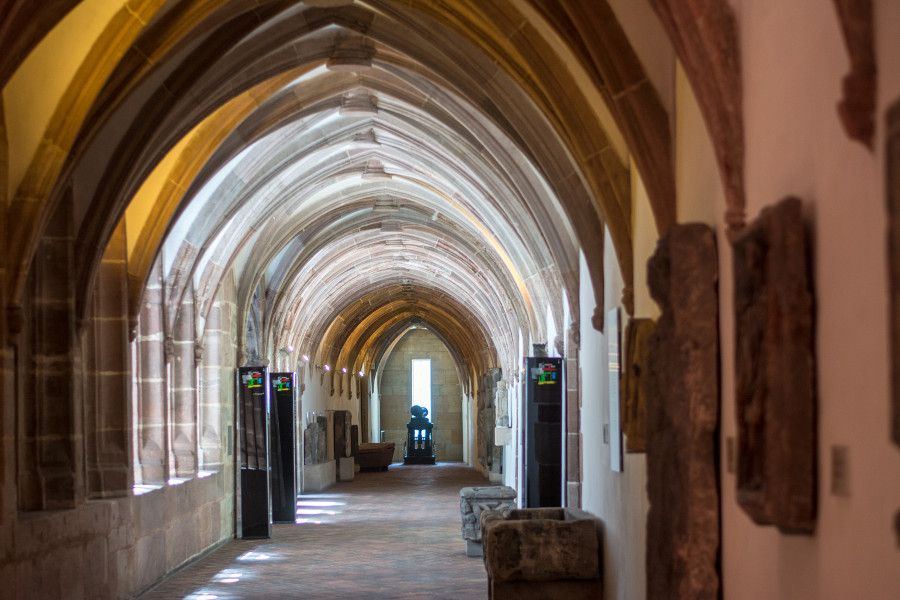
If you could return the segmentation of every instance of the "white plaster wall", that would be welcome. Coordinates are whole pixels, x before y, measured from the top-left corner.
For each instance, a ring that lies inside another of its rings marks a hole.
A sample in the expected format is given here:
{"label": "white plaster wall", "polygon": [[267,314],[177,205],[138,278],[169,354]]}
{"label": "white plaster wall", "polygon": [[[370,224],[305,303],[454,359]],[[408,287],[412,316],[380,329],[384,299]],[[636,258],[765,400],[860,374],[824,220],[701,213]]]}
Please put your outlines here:
{"label": "white plaster wall", "polygon": [[[646,460],[644,454],[624,454],[624,473],[613,472],[610,467],[610,446],[603,442],[603,425],[609,422],[609,407],[607,362],[608,354],[606,337],[591,326],[594,293],[583,254],[580,259],[580,356],[582,408],[581,421],[583,440],[583,473],[582,506],[602,519],[605,524],[604,549],[604,598],[619,600],[645,598],[645,537],[647,504],[646,497]],[[609,235],[605,239],[605,283],[606,310],[615,307],[621,295],[623,284]]]}
{"label": "white plaster wall", "polygon": [[308,423],[306,416],[308,412],[313,411],[323,414],[329,407],[330,390],[331,384],[330,382],[331,374],[326,374],[324,378],[315,366],[311,366],[306,369],[305,380],[305,388],[301,396],[301,404],[304,421],[303,422],[304,428]]}
{"label": "white plaster wall", "polygon": [[632,217],[633,227],[634,287],[635,317],[657,318],[659,314],[659,307],[650,296],[647,284],[647,262],[655,251],[658,239],[658,233],[645,187],[637,171],[636,167],[632,162],[631,169],[631,186],[633,213]]}
{"label": "white plaster wall", "polygon": [[[739,21],[743,71],[748,215],[752,218],[762,207],[794,194],[803,200],[813,225],[817,311],[816,349],[819,408],[819,514],[815,536],[790,536],[753,524],[734,500],[734,475],[723,473],[723,570],[726,598],[895,599],[900,597],[900,551],[891,528],[893,515],[900,505],[900,452],[888,441],[889,392],[886,256],[883,154],[880,139],[874,154],[845,135],[835,109],[849,64],[833,5],[816,0],[736,2]],[[900,2],[876,1],[879,39],[879,85],[897,95],[900,24]],[[722,295],[723,387],[723,436],[734,435],[733,324],[730,293]],[[831,496],[829,454],[833,444],[849,447],[850,497]],[[722,290],[731,290],[729,271],[723,270]],[[730,262],[726,246],[720,242],[723,267]],[[878,112],[878,128],[883,131],[883,112]],[[679,189],[680,199],[692,191]]]}

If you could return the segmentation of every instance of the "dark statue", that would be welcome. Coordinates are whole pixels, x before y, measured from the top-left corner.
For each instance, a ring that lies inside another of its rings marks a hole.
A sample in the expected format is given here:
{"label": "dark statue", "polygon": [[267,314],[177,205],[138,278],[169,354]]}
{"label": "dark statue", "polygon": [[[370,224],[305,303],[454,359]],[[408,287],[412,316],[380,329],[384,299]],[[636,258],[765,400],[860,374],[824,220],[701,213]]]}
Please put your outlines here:
{"label": "dark statue", "polygon": [[407,425],[408,435],[407,433],[406,451],[403,464],[435,464],[435,456],[433,448],[432,433],[433,425],[428,418],[428,411],[425,407],[414,405],[410,410],[412,417]]}

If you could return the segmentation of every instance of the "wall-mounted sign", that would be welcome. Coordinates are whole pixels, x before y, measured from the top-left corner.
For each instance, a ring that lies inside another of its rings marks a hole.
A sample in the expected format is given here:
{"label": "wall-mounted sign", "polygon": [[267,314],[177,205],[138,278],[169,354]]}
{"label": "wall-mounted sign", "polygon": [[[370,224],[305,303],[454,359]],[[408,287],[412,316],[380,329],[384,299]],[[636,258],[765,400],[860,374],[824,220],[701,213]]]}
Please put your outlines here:
{"label": "wall-mounted sign", "polygon": [[273,375],[273,380],[272,380],[274,391],[288,391],[292,389],[292,377],[289,375]]}
{"label": "wall-mounted sign", "polygon": [[263,382],[264,376],[262,372],[257,370],[243,372],[241,376],[241,381],[244,386],[249,389],[260,388],[263,386]]}
{"label": "wall-mounted sign", "polygon": [[556,364],[548,362],[540,363],[531,369],[531,378],[537,382],[537,385],[554,385],[558,383],[559,379],[559,370]]}

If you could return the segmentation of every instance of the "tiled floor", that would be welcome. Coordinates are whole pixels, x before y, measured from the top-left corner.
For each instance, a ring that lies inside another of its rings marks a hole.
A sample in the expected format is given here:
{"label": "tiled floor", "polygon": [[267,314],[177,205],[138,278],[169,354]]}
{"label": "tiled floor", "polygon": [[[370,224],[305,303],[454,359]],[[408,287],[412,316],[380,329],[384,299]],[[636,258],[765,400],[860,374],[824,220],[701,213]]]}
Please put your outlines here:
{"label": "tiled floor", "polygon": [[486,581],[481,558],[467,558],[460,530],[458,489],[486,482],[477,472],[454,462],[432,466],[392,466],[388,473],[359,473],[354,481],[337,485],[320,494],[303,495],[298,501],[298,525],[274,525],[272,540],[236,540],[180,572],[139,598],[143,600],[175,599],[218,600],[254,598],[263,599],[458,599],[486,597]]}

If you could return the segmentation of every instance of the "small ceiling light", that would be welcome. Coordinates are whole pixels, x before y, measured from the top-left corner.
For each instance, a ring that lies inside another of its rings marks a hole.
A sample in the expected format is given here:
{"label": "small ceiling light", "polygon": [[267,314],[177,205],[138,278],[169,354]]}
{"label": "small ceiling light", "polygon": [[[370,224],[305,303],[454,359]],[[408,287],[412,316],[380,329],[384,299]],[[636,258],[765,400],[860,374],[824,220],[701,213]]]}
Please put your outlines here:
{"label": "small ceiling light", "polygon": [[341,369],[342,373],[345,373],[345,375],[348,371],[349,370],[345,367]]}
{"label": "small ceiling light", "polygon": [[310,360],[308,355],[304,354],[303,356],[302,354],[302,360],[305,362],[309,362],[309,360]]}
{"label": "small ceiling light", "polygon": [[362,370],[361,369],[358,373],[359,377],[364,377],[364,371]]}
{"label": "small ceiling light", "polygon": [[293,353],[294,349],[295,348],[291,345],[288,345],[286,348],[287,353]]}
{"label": "small ceiling light", "polygon": [[331,369],[331,367],[327,364],[324,365],[324,370],[326,371],[330,371]]}

